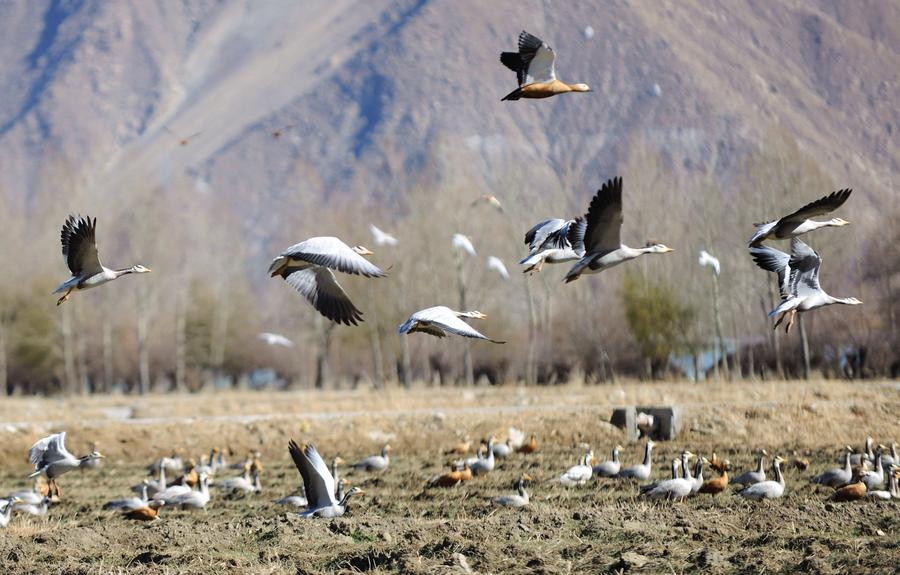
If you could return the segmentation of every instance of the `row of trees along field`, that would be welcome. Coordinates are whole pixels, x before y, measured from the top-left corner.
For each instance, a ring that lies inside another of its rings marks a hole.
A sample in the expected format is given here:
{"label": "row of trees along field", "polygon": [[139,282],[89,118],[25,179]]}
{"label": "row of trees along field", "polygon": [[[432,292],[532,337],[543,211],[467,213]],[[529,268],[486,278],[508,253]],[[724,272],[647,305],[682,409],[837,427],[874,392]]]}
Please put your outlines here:
{"label": "row of trees along field", "polygon": [[[720,331],[729,353],[708,375],[734,379],[808,376],[811,370],[833,377],[884,375],[892,369],[898,344],[894,298],[900,262],[896,204],[866,211],[866,191],[857,190],[841,213],[855,225],[812,233],[806,238],[823,256],[823,286],[832,294],[857,296],[867,303],[855,309],[836,306],[807,315],[790,335],[773,331],[766,313],[778,300],[774,278],[755,267],[745,248],[754,221],[784,213],[849,183],[833,180],[787,136],[774,134],[766,148],[744,156],[737,176],[725,181],[714,171],[718,159],[710,156],[707,169],[677,170],[663,151],[638,138],[629,144],[626,160],[612,173],[585,173],[572,167],[555,166],[558,184],[552,191],[531,189],[522,171],[497,172],[490,186],[470,174],[470,157],[437,142],[424,167],[411,176],[386,153],[386,166],[403,186],[404,193],[370,189],[363,175],[354,189],[330,193],[310,166],[297,166],[295,191],[216,190],[186,172],[163,186],[110,191],[64,162],[46,169],[38,186],[26,194],[6,189],[0,221],[4,245],[0,289],[0,385],[9,393],[150,392],[245,384],[254,370],[268,369],[289,387],[446,383],[487,379],[491,382],[560,383],[577,376],[595,383],[621,377],[681,377],[668,358],[686,355],[696,367],[716,342],[712,270],[697,265],[697,252],[704,248],[723,262],[717,290]],[[547,266],[534,278],[520,274],[515,263],[524,255],[523,232],[540,219],[581,214],[603,179],[623,174],[625,185],[624,241],[635,246],[652,239],[677,248],[673,255],[644,257],[619,268],[563,286],[564,266]],[[339,278],[367,320],[358,327],[331,326],[282,281],[266,277],[267,263],[283,248],[312,235],[332,235],[376,249],[375,261],[390,272],[387,279]],[[58,309],[50,293],[67,274],[59,252],[59,228],[68,213],[81,210],[98,217],[98,241],[104,263],[115,268],[142,262],[155,272],[76,295]],[[396,335],[396,326],[414,310],[441,303],[457,308],[461,301],[490,315],[478,328],[507,345]],[[373,247],[367,228],[370,221],[398,236],[398,246]],[[455,231],[471,237],[478,256],[456,255],[449,242]],[[264,331],[283,334],[295,342],[294,348],[268,347],[257,335]],[[484,267],[488,254],[502,258],[512,274],[508,281]],[[503,211],[473,200],[489,192],[502,200]]]}

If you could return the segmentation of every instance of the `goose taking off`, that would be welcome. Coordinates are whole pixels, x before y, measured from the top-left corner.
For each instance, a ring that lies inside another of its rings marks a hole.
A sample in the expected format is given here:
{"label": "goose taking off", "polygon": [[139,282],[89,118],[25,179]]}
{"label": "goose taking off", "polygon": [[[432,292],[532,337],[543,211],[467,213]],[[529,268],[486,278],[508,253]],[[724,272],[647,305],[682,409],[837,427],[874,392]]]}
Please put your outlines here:
{"label": "goose taking off", "polygon": [[555,53],[550,46],[538,38],[523,30],[518,37],[518,52],[502,52],[500,58],[503,65],[516,73],[519,87],[500,101],[517,100],[521,98],[545,98],[568,92],[591,92],[589,86],[583,83],[567,84],[558,80],[555,73]]}
{"label": "goose taking off", "polygon": [[14,507],[20,500],[16,497],[11,497],[0,500],[0,528],[4,528],[8,526]]}
{"label": "goose taking off", "polygon": [[314,445],[308,444],[303,451],[293,440],[289,440],[289,453],[303,480],[304,487],[308,502],[307,511],[300,513],[304,517],[320,517],[329,518],[343,515],[346,510],[349,499],[354,495],[363,491],[354,486],[338,501],[335,495],[334,479]]}
{"label": "goose taking off", "polygon": [[778,240],[791,239],[821,227],[849,225],[849,222],[839,218],[835,218],[822,222],[814,221],[809,218],[829,213],[840,207],[850,197],[852,189],[843,189],[810,203],[796,211],[778,220],[753,225],[758,229],[747,244],[751,247],[758,245],[766,239],[774,239]]}
{"label": "goose taking off", "polygon": [[72,291],[84,290],[102,285],[127,274],[136,273],[146,273],[152,271],[141,265],[115,270],[104,267],[100,261],[95,237],[96,227],[96,218],[76,218],[70,214],[62,228],[61,235],[62,252],[67,265],[73,275],[62,283],[53,293],[64,293],[57,301],[58,306],[69,298]]}
{"label": "goose taking off", "polygon": [[273,260],[268,270],[272,277],[279,275],[303,296],[325,317],[337,323],[357,325],[362,319],[362,312],[355,307],[336,279],[333,270],[368,277],[383,277],[387,274],[361,256],[374,253],[362,246],[349,247],[337,237],[314,237],[290,247]]}
{"label": "goose taking off", "polygon": [[487,257],[486,264],[487,269],[497,272],[504,280],[509,280],[509,274],[507,269],[503,262],[497,257],[492,255]]}
{"label": "goose taking off", "polygon": [[816,252],[801,240],[794,238],[791,243],[791,255],[767,246],[751,247],[750,252],[755,262],[760,268],[777,274],[781,300],[781,304],[769,313],[769,317],[779,316],[773,328],[777,328],[787,316],[786,332],[789,332],[798,312],[802,313],[833,304],[858,305],[864,303],[854,297],[840,298],[831,296],[822,289],[819,283],[819,270],[822,260]]}
{"label": "goose taking off", "polygon": [[708,266],[712,267],[716,276],[720,275],[720,263],[719,259],[715,257],[710,254],[705,250],[701,250],[699,253],[698,263],[702,266]]}
{"label": "goose taking off", "polygon": [[383,231],[370,222],[369,229],[373,237],[375,244],[379,246],[389,245],[390,246],[395,246],[399,244],[399,240],[393,236]]}
{"label": "goose taking off", "polygon": [[470,239],[466,236],[456,232],[452,237],[452,247],[458,250],[465,251],[469,255],[475,257],[477,254],[474,247]]}
{"label": "goose taking off", "polygon": [[284,336],[279,334],[267,332],[263,332],[258,335],[259,339],[263,340],[266,344],[271,346],[292,347],[295,345],[291,340]]}
{"label": "goose taking off", "polygon": [[29,450],[29,461],[35,465],[35,471],[27,477],[33,478],[41,474],[47,475],[51,496],[55,490],[56,497],[60,497],[60,491],[56,481],[57,477],[72,470],[85,467],[87,461],[94,459],[100,459],[104,457],[101,453],[95,451],[78,459],[65,448],[65,440],[66,432],[61,432],[46,437],[36,442]]}
{"label": "goose taking off", "polygon": [[583,274],[597,273],[627,261],[649,253],[666,253],[675,251],[661,243],[649,243],[645,248],[631,248],[621,243],[620,234],[623,220],[622,187],[622,178],[618,177],[607,181],[592,199],[586,217],[587,222],[583,240],[585,253],[573,266],[564,278],[567,283],[574,281]]}
{"label": "goose taking off", "polygon": [[525,243],[529,249],[529,255],[518,263],[529,266],[522,273],[533,273],[540,272],[545,263],[562,263],[579,259],[584,255],[584,236],[587,223],[583,218],[579,217],[570,220],[558,219],[546,220],[537,224],[528,231],[525,236]]}
{"label": "goose taking off", "polygon": [[478,319],[486,319],[486,315],[478,311],[457,312],[445,306],[436,306],[418,311],[412,314],[408,320],[399,326],[398,331],[400,335],[416,332],[423,332],[441,338],[445,337],[448,333],[464,337],[480,339],[499,344],[506,343],[502,341],[496,341],[485,336],[460,319],[464,317]]}

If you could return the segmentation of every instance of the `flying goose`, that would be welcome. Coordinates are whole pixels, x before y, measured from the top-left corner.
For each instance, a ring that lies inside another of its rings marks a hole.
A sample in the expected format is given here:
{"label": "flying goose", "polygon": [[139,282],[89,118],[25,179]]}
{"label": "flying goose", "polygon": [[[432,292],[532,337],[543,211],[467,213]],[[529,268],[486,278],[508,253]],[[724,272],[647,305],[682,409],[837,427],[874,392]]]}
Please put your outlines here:
{"label": "flying goose", "polygon": [[504,97],[501,101],[516,100],[523,98],[545,98],[568,92],[591,92],[589,86],[583,83],[567,84],[558,80],[555,73],[555,53],[550,46],[538,38],[523,30],[518,37],[518,52],[502,52],[500,58],[503,65],[516,73],[519,87]]}
{"label": "flying goose", "polygon": [[631,248],[621,243],[620,234],[623,220],[622,185],[622,177],[616,177],[606,182],[593,198],[585,218],[587,222],[583,240],[585,251],[584,255],[574,264],[565,277],[566,283],[574,281],[584,274],[597,273],[648,253],[662,254],[675,251],[661,243],[650,243],[642,248]]}
{"label": "flying goose", "polygon": [[814,221],[809,218],[829,213],[840,207],[849,197],[852,192],[852,189],[843,189],[810,203],[794,212],[777,220],[753,225],[758,229],[751,238],[748,245],[752,247],[758,245],[766,239],[773,239],[780,240],[791,239],[821,227],[849,225],[849,222],[839,218],[835,218],[822,222]]}
{"label": "flying goose", "polygon": [[361,256],[374,253],[362,246],[349,247],[337,237],[314,237],[289,247],[273,260],[268,271],[272,277],[279,275],[325,317],[337,323],[357,325],[362,319],[362,312],[355,307],[336,279],[333,270],[372,278],[383,277],[387,274]]}
{"label": "flying goose", "polygon": [[308,444],[303,451],[294,441],[289,440],[289,452],[294,463],[301,475],[308,501],[307,511],[300,513],[304,517],[320,517],[329,518],[343,515],[347,508],[347,503],[352,496],[363,491],[357,487],[350,488],[340,501],[336,499],[334,479],[314,445]]}
{"label": "flying goose", "polygon": [[508,280],[510,276],[508,271],[505,265],[501,259],[496,256],[491,255],[487,257],[486,264],[487,269],[495,272],[501,276],[504,280]]}
{"label": "flying goose", "polygon": [[773,472],[776,480],[769,480],[751,485],[738,492],[744,498],[755,500],[768,499],[774,499],[782,497],[784,493],[785,487],[784,477],[780,468],[780,464],[784,461],[780,456],[776,456],[773,460]]}
{"label": "flying goose", "polygon": [[655,444],[652,440],[648,440],[645,447],[643,460],[641,464],[636,465],[629,467],[620,470],[616,477],[618,478],[631,479],[646,481],[650,476],[652,469],[652,464],[651,453],[652,449]]}
{"label": "flying goose", "polygon": [[468,237],[460,233],[455,233],[452,237],[451,243],[453,248],[459,251],[463,251],[473,257],[477,255],[474,246]]}
{"label": "flying goose", "polygon": [[699,253],[698,262],[700,265],[705,267],[708,266],[712,268],[716,276],[720,275],[720,263],[719,259],[715,257],[710,254],[705,250],[701,250]]}
{"label": "flying goose", "polygon": [[791,251],[790,255],[770,247],[764,246],[750,248],[753,259],[760,268],[777,274],[780,291],[781,303],[769,313],[769,317],[779,316],[774,325],[775,329],[787,317],[786,332],[789,332],[797,312],[802,313],[833,304],[858,305],[864,303],[855,297],[839,298],[828,295],[819,285],[819,270],[822,260],[816,252],[801,240],[794,238],[791,243]]}
{"label": "flying goose", "polygon": [[141,265],[115,270],[104,267],[100,261],[95,237],[96,227],[96,218],[85,217],[77,219],[70,214],[62,228],[61,235],[62,252],[64,259],[71,272],[72,276],[62,283],[53,293],[59,293],[66,292],[57,300],[57,306],[69,299],[72,290],[85,290],[102,285],[127,274],[136,273],[146,273],[152,271]]}
{"label": "flying goose", "polygon": [[518,264],[528,266],[522,273],[539,273],[545,263],[562,263],[579,259],[584,255],[584,236],[587,224],[584,218],[579,217],[567,220],[557,218],[543,221],[532,227],[525,235],[525,243],[529,249],[529,254]]}
{"label": "flying goose", "polygon": [[72,470],[84,467],[89,460],[105,457],[96,450],[78,459],[65,448],[65,440],[66,432],[61,432],[43,438],[35,443],[29,450],[29,462],[35,465],[35,471],[27,477],[32,478],[42,474],[46,475],[52,495],[55,489],[55,496],[60,498],[60,491],[56,481],[57,477]]}
{"label": "flying goose", "polygon": [[742,473],[732,480],[732,483],[743,486],[746,486],[762,482],[766,480],[765,467],[765,458],[769,454],[764,450],[760,450],[755,470]]}
{"label": "flying goose", "polygon": [[619,457],[620,450],[623,449],[621,445],[616,445],[612,450],[611,460],[598,463],[598,464],[593,467],[593,475],[600,477],[615,477],[619,472],[621,468]]}
{"label": "flying goose", "polygon": [[283,335],[269,332],[262,332],[257,336],[268,345],[285,347],[289,348],[294,346],[293,341]]}
{"label": "flying goose", "polygon": [[471,311],[459,312],[444,306],[435,306],[418,311],[412,314],[408,320],[399,326],[398,331],[400,335],[416,332],[426,333],[441,338],[445,337],[448,333],[470,338],[482,339],[493,343],[502,344],[506,342],[491,339],[485,336],[460,319],[464,318],[485,319],[486,315],[479,311]]}
{"label": "flying goose", "polygon": [[844,454],[843,465],[841,468],[834,468],[827,470],[815,478],[813,482],[837,488],[850,482],[853,474],[850,459],[853,448],[846,445]]}
{"label": "flying goose", "polygon": [[395,237],[383,231],[370,222],[369,229],[373,237],[375,244],[379,246],[387,245],[391,246],[395,246],[399,244],[399,240]]}
{"label": "flying goose", "polygon": [[496,505],[519,508],[527,506],[530,500],[529,495],[524,487],[524,481],[532,478],[526,474],[524,474],[516,481],[515,486],[517,492],[516,494],[500,496],[493,498],[492,502]]}
{"label": "flying goose", "polygon": [[380,455],[376,455],[370,456],[352,465],[353,468],[371,472],[377,472],[385,470],[389,465],[390,461],[389,457],[389,453],[391,449],[391,445],[384,445],[381,450]]}

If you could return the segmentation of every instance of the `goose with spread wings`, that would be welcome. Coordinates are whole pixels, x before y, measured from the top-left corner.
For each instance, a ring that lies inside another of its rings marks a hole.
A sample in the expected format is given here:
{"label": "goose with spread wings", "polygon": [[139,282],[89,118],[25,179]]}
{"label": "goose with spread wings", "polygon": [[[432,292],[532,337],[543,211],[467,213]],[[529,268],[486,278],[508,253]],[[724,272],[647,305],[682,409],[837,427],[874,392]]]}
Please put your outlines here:
{"label": "goose with spread wings", "polygon": [[321,517],[328,518],[342,516],[347,508],[347,503],[352,496],[364,492],[357,487],[353,487],[338,500],[335,494],[335,480],[313,444],[309,444],[302,449],[291,439],[289,445],[289,453],[303,480],[303,485],[308,503],[306,511],[300,514],[304,517]]}
{"label": "goose with spread wings", "polygon": [[502,52],[500,58],[502,64],[516,73],[519,86],[516,90],[505,96],[501,101],[511,100],[545,98],[568,92],[591,92],[590,87],[585,83],[567,84],[557,79],[555,71],[555,53],[549,45],[540,39],[523,30],[518,37],[518,52]]}
{"label": "goose with spread wings", "polygon": [[557,218],[543,221],[537,224],[528,231],[525,236],[525,243],[529,249],[529,255],[518,263],[528,266],[522,273],[533,273],[540,272],[545,263],[563,263],[581,258],[584,254],[584,236],[587,223],[584,218],[579,217],[567,220]]}
{"label": "goose with spread wings", "polygon": [[779,219],[763,223],[755,224],[757,230],[748,243],[750,247],[758,245],[766,239],[786,240],[794,238],[818,228],[833,226],[838,227],[848,225],[849,222],[840,218],[835,218],[825,221],[814,221],[809,218],[830,213],[843,205],[852,193],[852,189],[844,189],[830,194],[806,205],[798,210]]}
{"label": "goose with spread wings", "polygon": [[777,274],[781,304],[769,313],[769,317],[779,316],[773,328],[777,328],[787,317],[786,333],[794,323],[796,314],[833,304],[859,305],[863,302],[854,297],[840,298],[829,295],[821,288],[819,281],[819,271],[822,260],[814,250],[800,239],[794,238],[791,243],[791,255],[767,246],[751,247],[750,252],[756,264],[763,269]]}
{"label": "goose with spread wings", "polygon": [[489,341],[493,343],[502,344],[506,342],[491,339],[485,336],[466,323],[460,318],[486,319],[487,315],[479,311],[466,311],[462,312],[453,310],[445,306],[436,306],[418,311],[412,314],[408,320],[399,326],[398,331],[400,335],[416,332],[426,333],[441,338],[449,334]]}
{"label": "goose with spread wings", "polygon": [[325,317],[334,322],[349,325],[356,325],[363,320],[361,311],[357,309],[338,282],[334,274],[334,270],[349,274],[360,275],[370,278],[385,277],[385,272],[362,256],[374,253],[362,246],[350,247],[337,237],[314,237],[292,246],[284,251],[274,259],[269,268],[271,276],[280,276],[292,287],[305,297],[310,304]]}
{"label": "goose with spread wings", "polygon": [[101,264],[95,238],[96,228],[96,218],[84,217],[76,217],[70,215],[62,227],[61,236],[62,251],[64,259],[71,272],[72,276],[62,283],[53,293],[64,293],[57,301],[57,306],[68,300],[72,291],[84,290],[102,285],[127,274],[151,272],[151,270],[141,265],[116,270],[107,268]]}
{"label": "goose with spread wings", "polygon": [[644,248],[631,248],[621,243],[620,235],[623,218],[622,188],[623,184],[621,176],[607,181],[592,199],[586,217],[586,227],[583,240],[585,252],[583,256],[574,264],[565,277],[566,283],[574,281],[584,274],[598,273],[644,254],[660,254],[675,251],[664,244],[648,242]]}
{"label": "goose with spread wings", "polygon": [[44,474],[48,480],[49,494],[59,497],[60,491],[55,479],[63,474],[78,468],[87,468],[90,461],[104,457],[101,453],[94,451],[85,456],[78,458],[71,454],[66,448],[65,444],[66,432],[63,431],[43,438],[32,445],[28,452],[29,461],[35,466],[35,471],[28,476],[32,478]]}

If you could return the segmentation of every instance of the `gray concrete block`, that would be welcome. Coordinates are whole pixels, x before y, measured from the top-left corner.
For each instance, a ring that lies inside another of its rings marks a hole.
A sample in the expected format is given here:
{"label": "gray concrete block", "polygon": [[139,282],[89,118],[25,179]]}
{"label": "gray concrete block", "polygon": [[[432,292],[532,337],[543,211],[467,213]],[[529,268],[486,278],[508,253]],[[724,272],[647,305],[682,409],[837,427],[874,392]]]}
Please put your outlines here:
{"label": "gray concrete block", "polygon": [[[677,436],[681,429],[681,409],[676,406],[661,407],[657,406],[630,406],[614,409],[609,423],[624,430],[626,435],[626,440],[630,442],[638,441],[642,437],[648,436],[655,440],[674,440]],[[641,414],[646,414],[652,416],[652,425],[641,424]]]}

